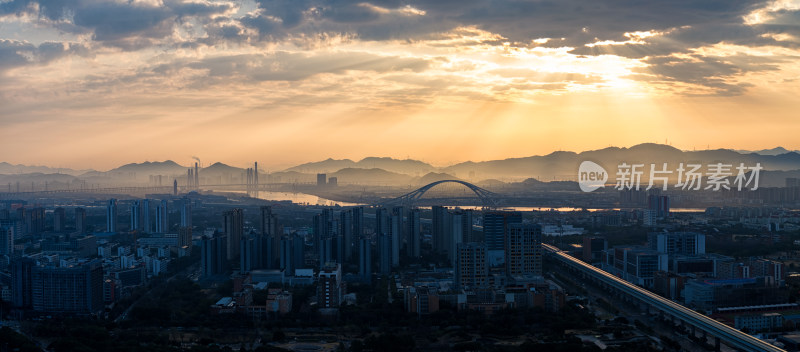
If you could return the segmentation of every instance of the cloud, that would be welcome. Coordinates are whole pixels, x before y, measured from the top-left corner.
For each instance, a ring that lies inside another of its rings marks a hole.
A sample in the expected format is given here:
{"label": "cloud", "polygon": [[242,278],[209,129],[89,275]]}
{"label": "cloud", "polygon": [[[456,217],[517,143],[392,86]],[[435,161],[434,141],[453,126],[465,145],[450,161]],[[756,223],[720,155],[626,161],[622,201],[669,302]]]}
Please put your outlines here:
{"label": "cloud", "polygon": [[424,71],[430,64],[423,59],[386,56],[357,52],[336,52],[319,55],[309,55],[301,53],[279,51],[269,54],[253,54],[231,55],[204,58],[197,60],[184,59],[152,67],[149,71],[155,76],[174,74],[185,68],[206,72],[197,78],[196,84],[210,84],[226,82],[301,81],[320,74],[332,74],[339,75],[351,71],[367,71],[377,73],[383,73],[399,71],[418,72]]}
{"label": "cloud", "polygon": [[[780,63],[753,65],[755,58],[732,61],[704,57],[694,49],[725,43],[754,47],[763,46],[800,47],[797,22],[799,11],[780,7],[768,0],[650,1],[619,0],[598,2],[571,0],[524,1],[520,0],[366,0],[257,0],[253,3],[244,2],[201,0],[106,1],[102,0],[8,0],[0,3],[0,18],[9,16],[30,21],[32,26],[50,26],[86,39],[83,49],[161,50],[168,53],[180,50],[234,49],[235,55],[208,56],[199,60],[186,59],[186,55],[174,55],[174,61],[161,64],[170,69],[206,70],[212,80],[236,76],[247,82],[304,80],[325,73],[337,74],[351,70],[372,71],[393,70],[397,67],[413,71],[428,69],[425,53],[362,56],[334,51],[333,55],[323,56],[316,53],[351,42],[393,46],[413,51],[423,48],[439,54],[454,48],[486,52],[489,57],[482,60],[503,65],[509,54],[500,50],[543,48],[561,48],[560,52],[542,55],[564,60],[586,57],[610,56],[628,59],[649,67],[636,69],[628,78],[648,82],[678,82],[723,94],[742,94],[749,85],[732,78],[751,72],[779,69]],[[18,53],[28,50],[10,48],[8,43],[2,68],[49,62],[46,55],[71,55],[79,52],[42,49],[38,59]],[[561,72],[545,77],[518,71],[520,79],[534,80],[529,84],[594,84],[603,79],[598,76],[584,79]],[[510,66],[482,73],[509,78]],[[282,52],[283,48],[305,50],[305,54]]]}
{"label": "cloud", "polygon": [[687,84],[694,85],[704,88],[698,91],[688,90],[687,95],[718,95],[727,96],[740,95],[753,84],[745,82],[738,82],[736,77],[745,73],[750,73],[779,70],[779,64],[786,61],[780,58],[745,55],[741,54],[724,57],[693,55],[678,57],[673,56],[665,57],[656,57],[645,60],[650,66],[635,70],[641,74],[638,79],[648,81],[652,83],[677,84]]}
{"label": "cloud", "polygon": [[233,3],[225,2],[165,0],[155,3],[136,1],[121,2],[117,1],[88,0],[11,0],[0,4],[0,17],[14,15],[19,17],[29,15],[36,19],[38,24],[47,23],[60,30],[71,33],[92,34],[94,40],[105,45],[134,50],[162,44],[159,40],[172,36],[177,26],[182,22],[195,19],[203,23],[210,22],[212,17],[228,13],[235,9]]}
{"label": "cloud", "polygon": [[31,65],[43,65],[70,55],[89,56],[89,51],[87,47],[81,44],[75,43],[70,43],[46,42],[36,46],[30,43],[21,41],[0,39],[0,73],[15,68]]}

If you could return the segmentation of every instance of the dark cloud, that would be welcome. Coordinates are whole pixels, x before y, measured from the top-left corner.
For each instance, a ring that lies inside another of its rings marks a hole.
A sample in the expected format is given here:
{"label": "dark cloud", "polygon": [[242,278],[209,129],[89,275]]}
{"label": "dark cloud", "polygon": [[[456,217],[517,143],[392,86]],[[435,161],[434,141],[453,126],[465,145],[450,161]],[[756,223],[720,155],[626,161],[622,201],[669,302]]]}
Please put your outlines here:
{"label": "dark cloud", "polygon": [[[163,38],[170,34],[175,22],[187,17],[202,18],[212,41],[249,38],[251,32],[238,30],[229,22],[238,22],[240,28],[248,28],[258,33],[257,40],[280,40],[292,35],[301,36],[323,33],[345,33],[372,40],[398,39],[415,40],[460,27],[471,26],[498,34],[519,45],[532,45],[531,40],[539,38],[559,38],[543,46],[573,46],[576,54],[589,55],[604,54],[611,49],[602,47],[588,48],[583,45],[600,40],[626,41],[625,32],[653,30],[673,32],[660,41],[653,39],[645,45],[617,47],[618,55],[639,57],[695,47],[701,44],[748,38],[754,39],[768,29],[767,25],[756,30],[742,23],[743,16],[766,4],[768,0],[707,0],[642,1],[630,0],[596,1],[574,0],[426,0],[412,1],[390,0],[256,0],[258,11],[238,18],[226,18],[225,26],[209,18],[232,9],[230,3],[194,2],[169,0],[159,7],[95,0],[10,0],[0,4],[0,15],[28,13],[38,4],[39,16],[54,21],[60,21],[76,25],[72,30],[94,31],[97,40],[115,42],[125,38]],[[796,30],[796,12],[781,11],[771,25],[774,30]],[[410,13],[410,9],[424,10],[425,16]]]}
{"label": "dark cloud", "polygon": [[170,35],[174,24],[166,21],[173,16],[168,12],[156,7],[144,6],[128,6],[110,2],[76,10],[74,17],[74,24],[80,27],[93,29],[96,41],[117,41],[128,37],[161,38]]}
{"label": "dark cloud", "polygon": [[[695,47],[702,44],[746,38],[755,39],[768,30],[787,31],[797,30],[797,12],[781,11],[774,14],[775,20],[756,29],[741,22],[743,16],[766,4],[768,0],[685,0],[663,1],[619,0],[605,1],[565,0],[427,0],[412,1],[390,0],[256,0],[258,11],[238,18],[225,18],[225,26],[209,18],[231,10],[231,3],[168,1],[158,7],[97,0],[10,0],[0,4],[0,15],[28,13],[38,5],[38,15],[46,19],[74,24],[73,30],[93,31],[97,40],[113,42],[129,37],[148,38],[163,38],[170,34],[175,22],[188,17],[197,17],[206,25],[210,36],[223,40],[249,36],[249,32],[234,29],[248,28],[258,32],[258,40],[280,40],[292,35],[301,36],[323,33],[345,33],[372,40],[397,39],[415,40],[460,27],[471,26],[498,34],[519,45],[532,45],[531,40],[544,37],[557,39],[543,46],[571,46],[576,48],[575,54],[592,55],[608,53],[609,48],[602,47],[588,48],[583,45],[600,40],[626,41],[625,32],[653,30],[670,32],[663,40],[651,39],[644,45],[629,45],[612,48],[621,56],[639,57]],[[424,10],[424,16],[411,13],[410,9]],[[238,22],[238,28],[230,22]]]}
{"label": "dark cloud", "polygon": [[689,90],[688,95],[721,95],[728,96],[741,94],[752,85],[747,83],[734,81],[736,76],[749,72],[775,71],[779,69],[778,65],[787,59],[772,57],[759,57],[740,54],[726,57],[692,55],[687,57],[654,57],[645,61],[650,65],[646,68],[636,69],[643,75],[635,77],[638,79],[658,83],[675,84],[680,83],[700,86],[705,88],[706,93],[696,93]]}
{"label": "dark cloud", "polygon": [[164,1],[163,6],[154,6],[129,2],[122,2],[98,0],[11,0],[0,4],[0,16],[31,14],[37,16],[40,20],[52,22],[53,26],[66,32],[77,33],[94,33],[94,40],[107,45],[133,50],[157,44],[157,39],[162,39],[171,35],[176,25],[189,18],[197,18],[202,23],[210,22],[210,16],[226,13],[234,7],[229,3],[191,2],[172,0]]}
{"label": "dark cloud", "polygon": [[48,63],[69,55],[89,56],[89,50],[83,44],[69,43],[46,42],[36,46],[27,42],[0,39],[0,73],[15,68],[30,65],[40,65]]}
{"label": "dark cloud", "polygon": [[343,23],[352,23],[357,24],[364,23],[368,23],[376,21],[380,18],[380,13],[373,8],[356,4],[347,4],[340,7],[329,7],[320,12],[321,16],[334,22]]}
{"label": "dark cloud", "polygon": [[8,69],[25,65],[31,61],[29,57],[26,53],[31,53],[36,50],[32,44],[16,41],[4,40],[0,40],[0,72],[4,71]]}

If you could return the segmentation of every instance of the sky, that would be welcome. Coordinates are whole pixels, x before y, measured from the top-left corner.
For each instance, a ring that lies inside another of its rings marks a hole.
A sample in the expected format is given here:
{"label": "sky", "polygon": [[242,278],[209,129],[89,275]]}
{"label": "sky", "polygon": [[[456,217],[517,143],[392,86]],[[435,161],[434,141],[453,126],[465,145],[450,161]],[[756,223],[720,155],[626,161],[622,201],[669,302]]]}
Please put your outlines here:
{"label": "sky", "polygon": [[270,170],[318,160],[383,156],[419,159],[436,165],[546,154],[559,150],[579,151],[651,142],[666,143],[681,149],[727,148],[756,150],[777,147],[800,150],[800,0],[753,1],[731,0],[598,0],[521,1],[501,0],[375,0],[371,1],[269,0],[0,0],[0,162],[105,170],[130,162],[168,160],[189,164],[193,155],[207,162],[220,161],[241,167],[255,161]]}

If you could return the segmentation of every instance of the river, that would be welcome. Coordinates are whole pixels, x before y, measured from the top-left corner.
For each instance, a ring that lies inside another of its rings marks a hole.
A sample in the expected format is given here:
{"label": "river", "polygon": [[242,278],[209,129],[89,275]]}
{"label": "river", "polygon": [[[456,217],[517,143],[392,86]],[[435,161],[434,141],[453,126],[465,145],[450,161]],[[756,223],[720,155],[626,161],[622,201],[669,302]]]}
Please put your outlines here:
{"label": "river", "polygon": [[[260,191],[257,198],[266,200],[279,201],[290,201],[297,204],[306,205],[331,206],[340,206],[344,207],[366,205],[364,204],[345,202],[332,200],[306,193]],[[504,210],[528,212],[533,211],[545,211],[568,212],[579,211],[583,210],[582,208],[570,207],[532,207],[515,206],[511,207],[499,207]],[[705,208],[671,208],[670,212],[680,213],[689,212],[704,212]],[[620,208],[613,208],[609,209],[601,208],[586,208],[585,210],[591,212],[613,210],[620,210]],[[483,206],[457,206],[463,209],[472,209],[479,210]],[[451,208],[457,207],[454,205],[444,205]],[[431,208],[423,206],[419,208]]]}

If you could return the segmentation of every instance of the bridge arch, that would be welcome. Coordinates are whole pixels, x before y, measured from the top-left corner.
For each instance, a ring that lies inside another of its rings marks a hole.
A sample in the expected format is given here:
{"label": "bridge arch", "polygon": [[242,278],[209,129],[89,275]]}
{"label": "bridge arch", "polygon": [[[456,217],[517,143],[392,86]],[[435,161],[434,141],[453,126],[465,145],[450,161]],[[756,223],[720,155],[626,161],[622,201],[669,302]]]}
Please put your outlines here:
{"label": "bridge arch", "polygon": [[491,207],[493,206],[497,206],[499,201],[499,195],[468,182],[460,180],[451,180],[441,180],[430,183],[415,190],[398,197],[385,202],[386,205],[413,205],[413,203],[421,198],[427,191],[436,186],[445,183],[456,183],[467,187],[479,198],[483,206]]}

